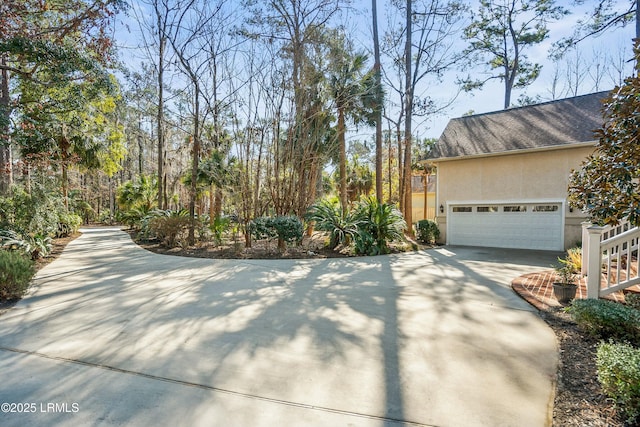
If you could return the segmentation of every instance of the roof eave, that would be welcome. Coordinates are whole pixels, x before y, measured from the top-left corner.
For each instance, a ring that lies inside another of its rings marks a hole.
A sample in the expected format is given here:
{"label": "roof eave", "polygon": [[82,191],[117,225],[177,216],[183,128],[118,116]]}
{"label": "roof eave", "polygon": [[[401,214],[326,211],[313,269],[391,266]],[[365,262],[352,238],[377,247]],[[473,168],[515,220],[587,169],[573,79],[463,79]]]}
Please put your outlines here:
{"label": "roof eave", "polygon": [[532,148],[512,150],[498,152],[467,155],[451,157],[427,158],[419,161],[419,163],[436,163],[449,161],[473,159],[511,155],[533,153],[531,152],[554,151],[592,146],[596,146],[597,140],[591,140],[593,141],[566,143],[566,144]]}

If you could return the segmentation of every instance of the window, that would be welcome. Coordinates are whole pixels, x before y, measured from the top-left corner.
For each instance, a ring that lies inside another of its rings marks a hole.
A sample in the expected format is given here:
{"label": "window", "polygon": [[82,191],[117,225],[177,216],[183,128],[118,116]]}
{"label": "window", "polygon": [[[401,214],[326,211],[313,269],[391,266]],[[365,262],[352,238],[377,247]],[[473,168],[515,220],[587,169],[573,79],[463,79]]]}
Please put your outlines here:
{"label": "window", "polygon": [[454,213],[471,212],[472,212],[472,207],[468,206],[456,206],[452,209]]}
{"label": "window", "polygon": [[522,205],[518,205],[516,206],[504,206],[504,212],[526,212],[527,210],[527,206]]}
{"label": "window", "polygon": [[480,206],[477,208],[477,212],[480,213],[489,213],[498,212],[498,207],[496,206]]}
{"label": "window", "polygon": [[553,212],[558,211],[559,208],[558,205],[538,205],[533,207],[533,212]]}

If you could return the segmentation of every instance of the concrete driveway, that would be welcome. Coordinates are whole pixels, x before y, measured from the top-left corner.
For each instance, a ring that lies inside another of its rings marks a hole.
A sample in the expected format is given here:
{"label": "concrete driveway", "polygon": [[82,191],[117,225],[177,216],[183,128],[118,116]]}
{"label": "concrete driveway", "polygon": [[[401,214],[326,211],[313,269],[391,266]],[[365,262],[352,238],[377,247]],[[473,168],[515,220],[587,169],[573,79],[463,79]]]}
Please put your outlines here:
{"label": "concrete driveway", "polygon": [[0,424],[7,426],[96,426],[389,426],[412,425],[445,426],[549,426],[557,361],[556,338],[530,307],[509,289],[509,281],[523,273],[547,268],[556,259],[554,253],[449,247],[408,254],[346,259],[290,260],[209,260],[156,255],[138,248],[125,233],[114,228],[84,229],[81,237],[70,243],[61,257],[39,272],[29,296],[0,317],[0,400],[3,404]]}

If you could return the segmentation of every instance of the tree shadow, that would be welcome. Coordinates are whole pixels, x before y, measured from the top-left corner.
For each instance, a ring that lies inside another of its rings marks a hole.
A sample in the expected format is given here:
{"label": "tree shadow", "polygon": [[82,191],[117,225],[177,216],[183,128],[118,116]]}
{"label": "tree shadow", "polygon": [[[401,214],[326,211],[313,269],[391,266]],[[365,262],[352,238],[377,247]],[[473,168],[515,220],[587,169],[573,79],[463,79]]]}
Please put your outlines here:
{"label": "tree shadow", "polygon": [[[136,247],[125,233],[93,229],[70,244],[60,261],[50,264],[38,275],[38,291],[2,317],[0,346],[119,369],[219,391],[379,419],[384,425],[397,425],[403,421],[429,423],[438,420],[438,411],[418,407],[418,392],[436,401],[438,395],[429,390],[431,380],[446,381],[451,367],[434,352],[449,351],[437,342],[445,334],[459,335],[466,345],[460,349],[467,352],[470,347],[486,347],[482,339],[463,331],[467,324],[487,322],[477,311],[473,301],[493,291],[495,301],[510,305],[509,297],[501,286],[486,286],[487,278],[466,264],[434,251],[404,256],[316,260],[208,260],[151,254]],[[529,373],[519,372],[519,367],[505,365],[499,354],[488,354],[479,362],[471,352],[467,365],[480,368],[497,363],[526,386]],[[168,395],[157,396],[164,406],[182,411]],[[461,326],[447,330],[453,316],[460,318]],[[88,381],[82,389],[98,387],[97,383]],[[448,277],[456,270],[464,280]],[[531,365],[539,355],[531,353]],[[251,411],[247,400],[243,410]],[[193,401],[193,407],[206,404]]]}

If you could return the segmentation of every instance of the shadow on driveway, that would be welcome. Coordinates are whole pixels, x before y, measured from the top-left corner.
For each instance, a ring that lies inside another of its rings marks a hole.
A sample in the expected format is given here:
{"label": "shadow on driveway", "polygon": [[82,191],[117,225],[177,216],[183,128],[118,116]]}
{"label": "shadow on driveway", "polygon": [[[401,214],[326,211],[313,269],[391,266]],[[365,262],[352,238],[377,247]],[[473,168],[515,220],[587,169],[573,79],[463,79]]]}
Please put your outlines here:
{"label": "shadow on driveway", "polygon": [[84,234],[70,244],[60,258],[39,272],[34,292],[0,318],[0,371],[7,380],[0,401],[74,401],[83,409],[75,413],[10,414],[9,425],[27,421],[56,420],[54,424],[69,425],[80,421],[108,425],[170,425],[340,425],[543,426],[547,424],[557,361],[555,336],[507,286],[522,271],[546,267],[554,255],[522,252],[517,255],[470,248],[444,248],[417,253],[361,258],[309,260],[211,260],[155,255],[138,248],[124,232],[111,228],[83,230]]}

